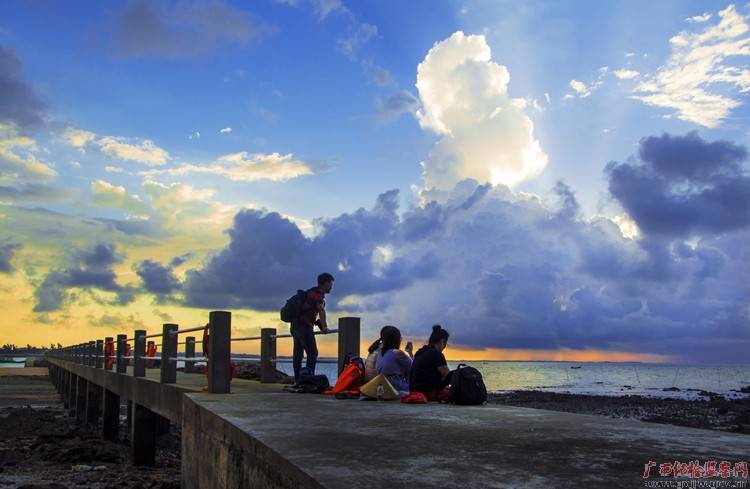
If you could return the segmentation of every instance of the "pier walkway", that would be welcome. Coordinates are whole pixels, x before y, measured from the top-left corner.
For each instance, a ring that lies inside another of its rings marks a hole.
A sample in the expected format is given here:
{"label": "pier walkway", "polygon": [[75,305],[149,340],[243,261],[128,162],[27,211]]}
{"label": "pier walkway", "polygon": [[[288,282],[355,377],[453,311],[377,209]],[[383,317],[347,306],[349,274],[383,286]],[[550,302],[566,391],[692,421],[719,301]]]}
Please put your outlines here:
{"label": "pier walkway", "polygon": [[[477,488],[569,488],[592,487],[623,488],[647,487],[645,483],[669,480],[658,475],[658,464],[669,462],[746,462],[750,453],[750,436],[609,418],[504,406],[407,405],[394,402],[369,402],[283,392],[280,384],[234,379],[227,393],[201,392],[207,378],[199,374],[178,372],[165,384],[164,370],[146,369],[142,376],[133,376],[134,368],[121,364],[120,373],[96,367],[90,358],[82,364],[60,355],[49,355],[51,379],[81,423],[97,423],[101,415],[103,437],[117,436],[110,425],[119,421],[120,400],[131,403],[131,452],[135,463],[153,464],[154,437],[166,421],[182,426],[182,487],[187,489],[282,488]],[[656,463],[647,481],[642,476],[648,462]],[[736,480],[747,481],[746,475]]]}

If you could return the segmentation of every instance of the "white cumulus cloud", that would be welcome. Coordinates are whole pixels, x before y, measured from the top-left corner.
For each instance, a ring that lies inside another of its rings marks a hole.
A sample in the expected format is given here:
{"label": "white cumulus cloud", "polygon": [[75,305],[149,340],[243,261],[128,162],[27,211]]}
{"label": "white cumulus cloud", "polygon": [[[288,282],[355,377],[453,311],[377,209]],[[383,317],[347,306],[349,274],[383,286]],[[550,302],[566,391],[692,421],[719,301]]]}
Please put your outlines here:
{"label": "white cumulus cloud", "polygon": [[123,186],[117,186],[103,180],[97,180],[92,182],[91,188],[92,194],[92,201],[100,206],[119,209],[136,214],[142,214],[147,212],[147,208],[138,195],[129,194]]}
{"label": "white cumulus cloud", "polygon": [[227,127],[220,129],[219,133],[222,134],[227,134],[232,132],[232,128],[230,127]]}
{"label": "white cumulus cloud", "polygon": [[460,31],[433,46],[418,67],[416,85],[421,103],[417,116],[421,126],[442,136],[423,163],[423,179],[426,188],[451,189],[458,181],[468,178],[495,184],[513,185],[537,175],[547,166],[547,156],[534,137],[532,121],[526,113],[526,101],[512,98],[508,94],[509,73],[506,67],[492,61],[490,48],[483,35],[466,35]]}
{"label": "white cumulus cloud", "polygon": [[618,78],[619,79],[631,79],[635,78],[639,76],[639,72],[634,70],[624,69],[619,69],[614,71],[613,72],[614,76]]}
{"label": "white cumulus cloud", "polygon": [[93,146],[109,157],[127,161],[134,161],[152,166],[164,165],[170,158],[169,153],[164,149],[156,145],[151,139],[129,138],[117,136],[104,136],[100,137],[95,133],[81,129],[70,127],[63,132],[63,139],[71,146],[82,150],[88,147]]}

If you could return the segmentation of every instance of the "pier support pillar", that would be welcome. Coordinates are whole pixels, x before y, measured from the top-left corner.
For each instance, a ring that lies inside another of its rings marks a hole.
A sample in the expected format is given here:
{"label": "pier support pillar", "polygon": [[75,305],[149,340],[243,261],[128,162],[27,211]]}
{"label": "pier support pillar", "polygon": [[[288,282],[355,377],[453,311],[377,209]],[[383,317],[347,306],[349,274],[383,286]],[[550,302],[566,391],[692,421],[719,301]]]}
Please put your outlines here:
{"label": "pier support pillar", "polygon": [[347,357],[360,357],[360,318],[356,317],[341,317],[338,322],[338,372],[341,373],[346,366],[345,361]]}
{"label": "pier support pillar", "polygon": [[77,380],[76,404],[75,408],[76,422],[79,424],[84,424],[86,421],[87,393],[87,380],[82,377],[78,377]]}
{"label": "pier support pillar", "polygon": [[117,442],[119,439],[119,427],[120,405],[120,396],[105,388],[102,393],[104,394],[102,414],[102,435],[105,440]]}
{"label": "pier support pillar", "polygon": [[133,417],[130,434],[131,456],[133,465],[150,466],[155,466],[156,436],[160,417],[155,413],[136,403],[132,403],[133,407]]}
{"label": "pier support pillar", "polygon": [[102,400],[102,387],[99,386],[91,382],[87,382],[86,414],[85,419],[86,424],[94,426],[97,424],[100,415]]}
{"label": "pier support pillar", "polygon": [[78,378],[74,373],[69,372],[69,377],[68,400],[68,407],[70,417],[75,417],[76,405],[77,392]]}
{"label": "pier support pillar", "polygon": [[155,415],[157,420],[156,423],[156,436],[160,436],[168,434],[170,431],[170,420],[167,418],[157,414],[153,414]]}
{"label": "pier support pillar", "polygon": [[70,385],[70,373],[66,370],[62,370],[62,388],[60,393],[63,403],[64,409],[69,409],[70,407],[69,389]]}

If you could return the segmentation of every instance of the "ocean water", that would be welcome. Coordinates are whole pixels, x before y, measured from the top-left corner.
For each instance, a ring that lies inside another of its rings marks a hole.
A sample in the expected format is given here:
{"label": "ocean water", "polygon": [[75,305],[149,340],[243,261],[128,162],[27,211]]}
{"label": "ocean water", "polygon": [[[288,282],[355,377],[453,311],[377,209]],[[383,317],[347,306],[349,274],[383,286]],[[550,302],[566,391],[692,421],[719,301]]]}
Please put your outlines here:
{"label": "ocean water", "polygon": [[[554,392],[603,395],[641,395],[655,397],[697,398],[701,390],[719,393],[729,397],[744,397],[748,396],[734,391],[750,385],[750,365],[724,365],[720,366],[629,363],[527,362],[507,361],[469,361],[463,362],[476,368],[481,372],[488,391],[496,392],[533,389]],[[316,373],[327,375],[332,384],[336,378],[336,365],[323,364],[316,366]],[[290,362],[277,362],[278,369],[291,375],[292,367]],[[449,362],[449,367],[453,370],[460,362]],[[676,387],[679,391],[662,389]]]}
{"label": "ocean water", "polygon": [[20,358],[15,358],[14,361],[10,362],[0,362],[0,368],[22,368],[25,366],[25,362],[26,358],[22,358],[18,357]]}

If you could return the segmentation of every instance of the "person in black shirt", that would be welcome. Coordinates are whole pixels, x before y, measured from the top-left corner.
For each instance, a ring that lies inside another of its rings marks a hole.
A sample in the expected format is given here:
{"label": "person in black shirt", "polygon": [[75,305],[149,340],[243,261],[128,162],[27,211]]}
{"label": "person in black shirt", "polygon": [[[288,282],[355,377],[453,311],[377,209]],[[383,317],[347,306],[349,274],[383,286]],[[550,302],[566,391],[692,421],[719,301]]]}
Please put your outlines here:
{"label": "person in black shirt", "polygon": [[422,393],[430,400],[440,400],[447,396],[447,389],[451,375],[443,351],[447,346],[449,333],[439,325],[434,325],[428,344],[422,347],[414,356],[409,379],[410,391],[417,391]]}

